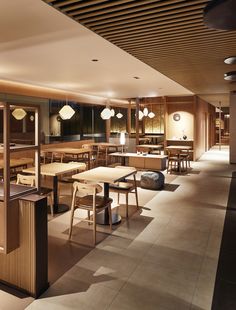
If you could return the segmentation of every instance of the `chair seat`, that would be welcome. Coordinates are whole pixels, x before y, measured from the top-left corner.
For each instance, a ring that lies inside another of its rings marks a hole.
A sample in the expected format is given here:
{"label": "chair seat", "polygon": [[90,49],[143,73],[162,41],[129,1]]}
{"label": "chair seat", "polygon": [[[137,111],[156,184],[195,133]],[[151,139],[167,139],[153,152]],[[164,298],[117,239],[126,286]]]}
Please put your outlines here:
{"label": "chair seat", "polygon": [[[86,195],[88,196],[80,197],[76,197],[76,205],[77,203],[79,204],[81,208],[90,209],[92,210],[93,200],[93,195]],[[111,204],[113,200],[110,198],[109,198],[102,196],[96,196],[95,202],[95,206],[98,210],[98,208],[103,208],[109,204]]]}
{"label": "chair seat", "polygon": [[39,193],[39,195],[47,195],[52,192],[52,189],[44,187],[41,187]]}
{"label": "chair seat", "polygon": [[125,190],[129,191],[134,188],[134,185],[132,183],[124,182],[118,182],[116,183],[110,184],[110,186],[109,186],[111,190],[114,189],[121,190]]}
{"label": "chair seat", "polygon": [[70,177],[62,177],[59,181],[59,182],[64,183],[74,183],[75,181],[76,180]]}

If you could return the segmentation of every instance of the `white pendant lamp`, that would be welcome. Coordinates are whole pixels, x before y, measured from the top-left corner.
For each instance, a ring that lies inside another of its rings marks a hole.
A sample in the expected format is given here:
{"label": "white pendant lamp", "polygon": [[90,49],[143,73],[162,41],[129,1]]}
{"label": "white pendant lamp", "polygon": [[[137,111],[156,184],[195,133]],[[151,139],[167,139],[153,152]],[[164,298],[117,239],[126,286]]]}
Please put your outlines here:
{"label": "white pendant lamp", "polygon": [[144,115],[142,111],[139,111],[139,120],[143,120],[142,119]]}
{"label": "white pendant lamp", "polygon": [[104,108],[100,115],[103,120],[107,120],[111,118],[110,117],[112,116],[111,110],[108,108]]}
{"label": "white pendant lamp", "polygon": [[114,117],[115,115],[115,110],[113,109],[110,110],[111,114],[111,117]]}
{"label": "white pendant lamp", "polygon": [[155,117],[155,114],[152,112],[151,111],[148,115],[148,117],[152,119],[153,118]]}
{"label": "white pendant lamp", "polygon": [[14,118],[18,120],[22,120],[26,115],[27,114],[24,109],[20,108],[17,108],[13,110],[12,114],[14,117]]}
{"label": "white pendant lamp", "polygon": [[143,109],[143,114],[145,117],[148,116],[149,111],[148,110],[146,107]]}
{"label": "white pendant lamp", "polygon": [[75,112],[71,107],[70,105],[65,105],[60,109],[59,113],[60,117],[64,120],[67,120],[72,118],[72,117],[75,113]]}
{"label": "white pendant lamp", "polygon": [[123,117],[123,114],[119,112],[119,113],[115,116],[119,119]]}

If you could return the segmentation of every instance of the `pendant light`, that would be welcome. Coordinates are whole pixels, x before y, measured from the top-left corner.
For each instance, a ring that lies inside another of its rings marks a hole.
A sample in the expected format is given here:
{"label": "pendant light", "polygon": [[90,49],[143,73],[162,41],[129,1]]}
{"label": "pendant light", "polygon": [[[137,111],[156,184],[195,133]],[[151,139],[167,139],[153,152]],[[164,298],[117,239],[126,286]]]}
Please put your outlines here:
{"label": "pendant light", "polygon": [[111,118],[112,114],[111,110],[110,109],[106,107],[107,108],[104,108],[100,115],[103,120],[107,120]]}
{"label": "pendant light", "polygon": [[69,104],[68,106],[67,100],[66,98],[66,104],[60,109],[59,114],[62,119],[65,120],[71,119],[72,117],[75,113],[75,112],[71,106]]}
{"label": "pendant light", "polygon": [[120,119],[123,117],[123,114],[119,112],[116,116],[119,120]]}
{"label": "pendant light", "polygon": [[143,110],[143,114],[145,117],[148,116],[149,112],[147,107],[146,106]]}
{"label": "pendant light", "polygon": [[17,120],[22,120],[26,115],[27,114],[25,110],[21,108],[18,108],[14,109],[12,113],[13,117]]}

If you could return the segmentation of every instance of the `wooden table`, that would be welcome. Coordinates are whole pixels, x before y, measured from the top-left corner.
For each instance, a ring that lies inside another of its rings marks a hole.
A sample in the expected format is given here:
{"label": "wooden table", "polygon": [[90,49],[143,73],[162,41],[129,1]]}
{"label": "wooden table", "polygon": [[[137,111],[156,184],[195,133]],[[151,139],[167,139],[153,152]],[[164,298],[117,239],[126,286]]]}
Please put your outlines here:
{"label": "wooden table", "polygon": [[[181,151],[186,151],[190,152],[188,151],[192,150],[192,147],[191,146],[183,145],[172,145],[168,146],[164,149],[168,150],[173,151],[173,150],[177,152],[177,156],[178,154],[179,156]],[[178,169],[176,170],[180,171],[180,162],[178,162]]]}
{"label": "wooden table", "polygon": [[191,146],[183,145],[170,145],[168,146],[164,149],[169,150],[178,150],[176,151],[189,150],[187,151],[192,150],[192,147]]}
{"label": "wooden table", "polygon": [[[66,205],[63,205],[58,203],[58,176],[71,172],[75,170],[85,169],[86,165],[83,163],[62,163],[52,162],[54,163],[45,164],[40,167],[41,171],[41,175],[50,176],[54,177],[53,178],[53,187],[54,203],[53,207],[54,211],[54,213],[61,213],[66,211],[70,208]],[[28,173],[30,174],[35,173],[35,167],[31,167],[31,168],[24,169],[23,172]]]}
{"label": "wooden table", "polygon": [[107,166],[108,161],[108,157],[109,149],[111,148],[115,149],[116,153],[120,147],[122,150],[123,146],[124,145],[112,143],[106,142],[92,142],[94,143],[89,143],[87,144],[93,147],[98,148],[100,146],[104,148],[105,148],[105,162]]}
{"label": "wooden table", "polygon": [[68,155],[67,154],[75,156],[78,161],[78,157],[82,154],[87,154],[88,158],[88,169],[90,169],[91,151],[90,149],[82,148],[60,148],[54,147],[56,148],[47,148],[40,151],[44,153],[50,152],[48,153],[57,153],[61,154],[61,162],[62,160],[64,155]]}
{"label": "wooden table", "polygon": [[[10,159],[10,168],[11,174],[12,172],[14,177],[16,172],[15,169],[20,168],[22,168],[23,169],[28,167],[28,165],[32,165],[34,162],[35,161],[31,158],[21,158],[17,159]],[[1,158],[0,163],[0,175],[1,179],[3,177],[2,173],[3,173],[4,166],[4,162]]]}
{"label": "wooden table", "polygon": [[153,144],[142,144],[140,145],[136,145],[137,150],[138,149],[141,148],[139,149],[144,149],[148,152],[153,151],[151,150],[156,150],[160,151],[163,147],[163,145]]}
{"label": "wooden table", "polygon": [[[31,158],[20,158],[18,159],[10,159],[10,168],[26,167],[27,165],[35,163],[33,162],[35,161]],[[0,160],[0,169],[3,169],[4,167],[4,161],[2,160]]]}
{"label": "wooden table", "polygon": [[[129,176],[137,173],[136,169],[132,168],[128,168],[124,169],[120,168],[100,167],[98,167],[84,172],[73,175],[72,178],[76,180],[80,180],[93,181],[97,183],[104,183],[104,195],[105,197],[109,197],[109,184],[117,182]],[[98,214],[97,221],[98,224],[109,225],[109,216],[108,211],[106,208],[105,210]],[[113,224],[117,224],[121,221],[121,217],[117,214],[112,214],[112,222]]]}
{"label": "wooden table", "polygon": [[145,169],[158,170],[165,170],[166,168],[166,163],[167,157],[168,156],[164,155],[146,154],[146,155],[134,153],[121,153],[117,152],[109,154],[109,156],[118,157],[122,158],[123,160],[122,164],[125,165],[125,159],[128,158],[128,164],[129,166],[133,166],[137,168]]}

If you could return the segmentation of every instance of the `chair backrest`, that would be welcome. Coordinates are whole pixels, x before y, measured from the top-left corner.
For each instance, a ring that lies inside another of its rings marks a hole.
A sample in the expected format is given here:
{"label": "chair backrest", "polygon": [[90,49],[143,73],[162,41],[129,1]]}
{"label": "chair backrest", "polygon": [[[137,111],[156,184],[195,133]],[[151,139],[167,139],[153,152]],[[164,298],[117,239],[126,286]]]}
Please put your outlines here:
{"label": "chair backrest", "polygon": [[176,149],[168,149],[167,151],[168,157],[175,156],[179,156],[180,152],[180,150]]}
{"label": "chair backrest", "polygon": [[93,150],[93,145],[89,144],[83,144],[82,147],[83,148],[91,150]]}
{"label": "chair backrest", "polygon": [[19,184],[31,186],[33,187],[35,184],[35,176],[31,175],[25,175],[17,174],[17,180],[16,184]]}
{"label": "chair backrest", "polygon": [[102,187],[99,184],[95,183],[87,183],[77,182],[77,181],[73,183],[73,188],[74,190],[73,195],[84,196],[90,195],[94,195],[94,197],[97,193],[102,191]]}

